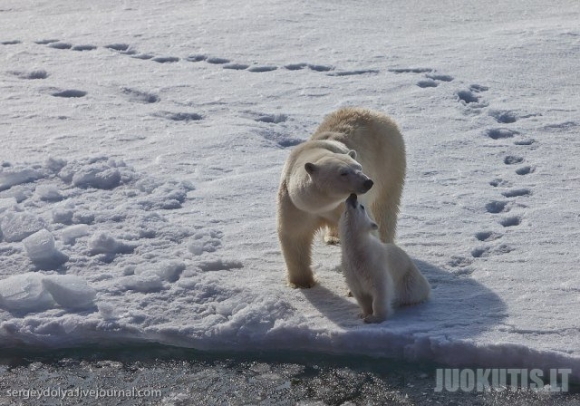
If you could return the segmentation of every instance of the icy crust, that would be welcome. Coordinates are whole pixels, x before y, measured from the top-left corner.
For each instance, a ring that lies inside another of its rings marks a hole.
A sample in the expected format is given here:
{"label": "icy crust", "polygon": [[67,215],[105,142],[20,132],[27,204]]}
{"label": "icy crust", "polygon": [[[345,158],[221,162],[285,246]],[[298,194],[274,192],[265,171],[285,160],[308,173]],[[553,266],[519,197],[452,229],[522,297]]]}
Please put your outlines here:
{"label": "icy crust", "polygon": [[[171,290],[187,267],[185,263],[171,258],[191,259],[189,273],[193,274],[206,264],[203,254],[216,251],[221,245],[221,232],[216,230],[187,229],[170,221],[166,216],[170,211],[181,208],[193,186],[187,182],[163,181],[138,173],[123,163],[103,156],[68,162],[51,158],[42,165],[13,165],[5,162],[0,170],[0,327],[0,346],[4,346],[7,325],[25,322],[19,318],[56,309],[67,309],[61,316],[81,311],[99,318],[101,308],[106,320],[119,309],[108,311],[109,294],[118,295],[124,292],[150,293]],[[64,319],[57,318],[51,322],[61,323]],[[184,255],[176,254],[182,246]],[[14,330],[8,336],[21,334]]]}
{"label": "icy crust", "polygon": [[61,306],[66,309],[86,309],[93,306],[96,295],[95,289],[89,286],[86,280],[73,275],[46,275],[32,272],[9,277],[3,280],[0,286],[0,306],[7,310],[15,312],[37,312]]}

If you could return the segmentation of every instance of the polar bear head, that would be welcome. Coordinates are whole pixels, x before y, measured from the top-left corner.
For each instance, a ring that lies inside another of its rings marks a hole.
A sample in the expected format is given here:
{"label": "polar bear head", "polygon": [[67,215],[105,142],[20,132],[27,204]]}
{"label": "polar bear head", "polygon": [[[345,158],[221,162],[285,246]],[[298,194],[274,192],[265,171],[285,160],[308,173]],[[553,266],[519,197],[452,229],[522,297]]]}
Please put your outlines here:
{"label": "polar bear head", "polygon": [[356,156],[356,152],[352,150],[345,154],[339,153],[333,153],[328,155],[324,155],[314,162],[309,162],[305,163],[304,168],[313,182],[322,191],[328,196],[334,196],[341,199],[353,193],[359,194],[363,194],[369,191],[373,185],[373,181],[362,171],[362,166],[355,160]]}
{"label": "polar bear head", "polygon": [[370,233],[378,229],[378,225],[372,220],[364,206],[358,202],[356,194],[351,194],[345,203],[345,211],[341,217],[340,222],[340,227],[354,234],[363,233]]}

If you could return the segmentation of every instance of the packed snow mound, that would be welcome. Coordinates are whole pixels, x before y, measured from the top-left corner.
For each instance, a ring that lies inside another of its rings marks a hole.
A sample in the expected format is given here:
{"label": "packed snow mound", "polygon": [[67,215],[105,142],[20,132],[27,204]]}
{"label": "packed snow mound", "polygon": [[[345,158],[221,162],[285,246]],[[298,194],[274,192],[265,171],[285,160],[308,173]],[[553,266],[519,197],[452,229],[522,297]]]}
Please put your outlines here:
{"label": "packed snow mound", "polygon": [[7,212],[1,217],[0,228],[6,242],[18,242],[35,233],[44,228],[45,222],[39,217],[31,213],[25,212]]}
{"label": "packed snow mound", "polygon": [[24,239],[23,242],[25,249],[31,261],[37,265],[40,269],[53,269],[58,267],[69,260],[68,256],[59,251],[56,247],[54,235],[45,229],[43,229]]}
{"label": "packed snow mound", "polygon": [[[143,292],[155,292],[168,289],[179,280],[187,266],[185,262],[171,259],[180,246],[189,258],[196,258],[205,252],[215,252],[220,246],[221,233],[212,229],[204,230],[198,227],[190,230],[170,221],[165,215],[181,207],[194,187],[188,182],[165,181],[138,173],[121,161],[104,156],[68,161],[57,158],[48,158],[43,165],[17,165],[18,170],[5,171],[4,188],[0,193],[0,272],[2,292],[1,310],[24,312],[39,312],[58,306],[70,309],[88,309],[95,300],[97,289]],[[197,241],[203,245],[192,255],[188,247]],[[82,274],[96,283],[97,288],[88,285],[86,280],[71,273]],[[55,276],[50,271],[58,271],[62,275]],[[105,281],[114,281],[110,287]],[[96,268],[102,272],[92,272]]]}
{"label": "packed snow mound", "polygon": [[43,276],[36,273],[27,273],[20,275],[16,275],[0,280],[0,307],[10,311],[24,311],[29,312],[46,310],[54,307],[55,303],[53,298],[43,285]]}
{"label": "packed snow mound", "polygon": [[0,281],[0,307],[9,311],[24,312],[38,312],[57,307],[69,309],[86,309],[94,305],[96,290],[88,285],[87,281],[74,275],[46,275],[31,272],[6,278]]}
{"label": "packed snow mound", "polygon": [[13,186],[33,181],[44,177],[43,172],[36,169],[29,168],[21,169],[13,169],[9,167],[8,168],[0,168],[0,191],[2,191],[10,188]]}
{"label": "packed snow mound", "polygon": [[93,288],[83,279],[73,275],[50,275],[42,279],[43,286],[52,297],[57,304],[65,308],[74,309],[85,309],[93,306],[96,296],[96,290]]}

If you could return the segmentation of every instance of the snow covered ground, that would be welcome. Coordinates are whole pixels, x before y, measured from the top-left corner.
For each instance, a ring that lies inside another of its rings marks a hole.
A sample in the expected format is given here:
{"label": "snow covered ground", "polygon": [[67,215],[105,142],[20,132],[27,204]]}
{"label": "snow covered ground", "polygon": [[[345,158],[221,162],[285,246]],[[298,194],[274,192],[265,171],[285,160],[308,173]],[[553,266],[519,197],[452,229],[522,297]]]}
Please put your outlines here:
{"label": "snow covered ground", "polygon": [[[575,1],[478,2],[428,1],[211,1],[3,1],[0,11],[0,346],[64,347],[94,343],[153,342],[203,349],[299,349],[433,360],[451,365],[572,369],[572,377],[580,380],[580,277],[578,273],[580,201],[578,158],[580,118],[580,4]],[[311,290],[292,290],[285,285],[284,265],[275,233],[275,197],[282,165],[291,147],[308,138],[325,114],[349,104],[388,112],[400,125],[406,138],[409,166],[397,241],[409,252],[434,287],[432,300],[420,306],[402,309],[382,325],[363,325],[338,269],[339,248],[316,243],[314,265],[320,284]]]}

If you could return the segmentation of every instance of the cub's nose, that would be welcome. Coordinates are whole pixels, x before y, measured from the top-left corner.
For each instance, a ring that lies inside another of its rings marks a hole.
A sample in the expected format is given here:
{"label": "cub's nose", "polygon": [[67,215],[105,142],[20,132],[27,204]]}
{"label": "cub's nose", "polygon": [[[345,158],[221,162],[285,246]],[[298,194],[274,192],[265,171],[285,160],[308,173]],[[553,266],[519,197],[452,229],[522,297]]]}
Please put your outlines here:
{"label": "cub's nose", "polygon": [[371,189],[374,183],[370,178],[363,183],[363,187],[365,188],[365,192]]}
{"label": "cub's nose", "polygon": [[347,204],[354,208],[356,208],[357,204],[357,195],[352,193],[346,201]]}

